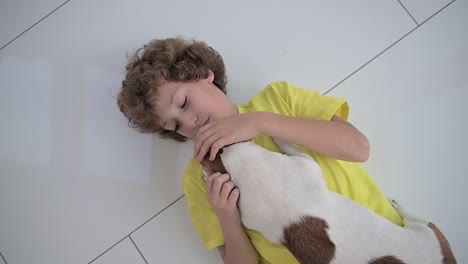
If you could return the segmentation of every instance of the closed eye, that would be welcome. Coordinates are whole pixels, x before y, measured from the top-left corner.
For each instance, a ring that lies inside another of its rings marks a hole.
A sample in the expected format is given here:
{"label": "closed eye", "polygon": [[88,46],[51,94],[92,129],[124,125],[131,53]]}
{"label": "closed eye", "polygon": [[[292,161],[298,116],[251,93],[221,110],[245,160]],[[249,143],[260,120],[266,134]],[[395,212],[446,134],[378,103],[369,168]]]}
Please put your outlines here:
{"label": "closed eye", "polygon": [[[181,107],[182,110],[187,104],[187,100],[188,102],[187,96],[185,96],[184,102]],[[174,131],[177,132],[178,132],[179,128],[180,130],[180,125],[177,121],[176,124]]]}
{"label": "closed eye", "polygon": [[187,96],[185,96],[185,99],[183,105],[180,107],[183,108],[186,106],[187,102]]}

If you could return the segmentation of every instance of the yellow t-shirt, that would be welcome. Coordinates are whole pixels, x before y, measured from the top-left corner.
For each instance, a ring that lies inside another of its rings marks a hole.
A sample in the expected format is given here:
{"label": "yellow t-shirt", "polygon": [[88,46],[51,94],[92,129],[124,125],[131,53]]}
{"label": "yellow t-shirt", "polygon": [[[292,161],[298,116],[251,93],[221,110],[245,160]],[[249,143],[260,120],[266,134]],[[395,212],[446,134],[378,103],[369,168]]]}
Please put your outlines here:
{"label": "yellow t-shirt", "polygon": [[[288,116],[301,117],[322,120],[330,120],[334,114],[344,119],[348,120],[349,108],[347,100],[323,95],[313,91],[303,89],[286,82],[276,82],[270,84],[263,90],[253,97],[249,103],[238,105],[239,114],[258,111],[266,111]],[[320,166],[329,189],[352,199],[372,210],[398,225],[402,225],[402,220],[364,168],[357,163],[338,160],[319,154],[305,148],[298,147],[303,151],[311,155]],[[184,191],[188,201],[189,211],[194,225],[206,246],[210,250],[224,244],[223,234],[217,216],[207,200],[205,194],[205,183],[201,165],[193,158],[189,163],[183,178]],[[284,246],[271,243],[260,232],[243,227],[260,256],[260,263],[298,263],[293,256]],[[272,140],[270,136],[262,134],[252,139],[255,143],[269,150],[279,152],[280,150]]]}

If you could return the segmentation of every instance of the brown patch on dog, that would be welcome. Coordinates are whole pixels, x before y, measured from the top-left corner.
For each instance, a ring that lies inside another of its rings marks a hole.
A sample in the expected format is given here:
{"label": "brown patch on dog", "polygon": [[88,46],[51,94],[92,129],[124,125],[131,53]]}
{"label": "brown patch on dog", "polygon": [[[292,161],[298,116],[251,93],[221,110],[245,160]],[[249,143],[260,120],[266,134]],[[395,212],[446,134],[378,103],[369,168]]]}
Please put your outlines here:
{"label": "brown patch on dog", "polygon": [[329,227],[327,223],[322,219],[314,217],[307,216],[300,222],[291,224],[283,230],[284,240],[283,244],[296,258],[301,264],[310,263],[315,263],[326,264],[331,262],[335,254],[335,244],[330,239],[328,235],[327,230]]}
{"label": "brown patch on dog", "polygon": [[217,172],[223,173],[227,173],[227,172],[221,159],[220,154],[224,153],[223,152],[223,150],[221,148],[216,155],[215,159],[213,161],[209,160],[210,152],[207,153],[200,163],[201,163],[203,167],[207,169],[209,174],[211,174]]}
{"label": "brown patch on dog", "polygon": [[449,243],[448,241],[441,231],[437,228],[437,226],[430,222],[427,226],[433,230],[436,236],[439,241],[441,248],[441,252],[443,256],[443,264],[456,264],[457,262],[454,256]]}
{"label": "brown patch on dog", "polygon": [[370,264],[404,264],[404,262],[403,262],[397,258],[393,256],[384,256],[384,257],[376,259],[369,263]]}

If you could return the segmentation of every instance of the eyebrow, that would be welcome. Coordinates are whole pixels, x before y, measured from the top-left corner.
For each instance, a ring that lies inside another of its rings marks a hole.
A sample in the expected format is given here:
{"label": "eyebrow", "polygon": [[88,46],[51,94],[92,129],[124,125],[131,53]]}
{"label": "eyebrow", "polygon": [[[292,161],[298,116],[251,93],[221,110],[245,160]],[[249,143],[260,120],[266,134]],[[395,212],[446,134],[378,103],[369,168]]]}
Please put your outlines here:
{"label": "eyebrow", "polygon": [[[174,104],[173,103],[173,100],[175,96],[175,93],[174,93],[171,99],[170,105]],[[163,124],[163,128],[165,129],[167,122],[166,120]]]}

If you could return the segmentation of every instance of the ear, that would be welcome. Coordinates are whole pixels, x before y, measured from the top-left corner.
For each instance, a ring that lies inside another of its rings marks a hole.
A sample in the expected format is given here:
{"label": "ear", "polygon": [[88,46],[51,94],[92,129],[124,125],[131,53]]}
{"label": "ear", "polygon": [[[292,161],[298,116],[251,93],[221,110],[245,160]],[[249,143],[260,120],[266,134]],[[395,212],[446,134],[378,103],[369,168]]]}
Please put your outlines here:
{"label": "ear", "polygon": [[208,68],[209,74],[207,78],[207,80],[209,83],[213,83],[214,79],[214,73],[209,69]]}

